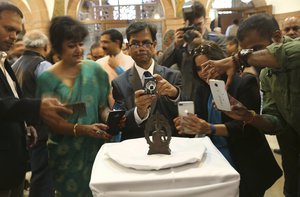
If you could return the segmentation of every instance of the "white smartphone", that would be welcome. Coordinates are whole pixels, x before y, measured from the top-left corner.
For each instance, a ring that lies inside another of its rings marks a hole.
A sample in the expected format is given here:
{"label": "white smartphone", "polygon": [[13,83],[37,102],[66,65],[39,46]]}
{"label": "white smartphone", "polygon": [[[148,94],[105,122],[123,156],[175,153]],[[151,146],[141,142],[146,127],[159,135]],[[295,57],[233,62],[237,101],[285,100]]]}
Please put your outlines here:
{"label": "white smartphone", "polygon": [[[178,113],[181,118],[185,116],[187,116],[188,113],[192,113],[192,114],[196,113],[194,111],[194,102],[192,101],[181,101],[179,102],[178,103]],[[187,128],[183,128],[184,131],[187,131]]]}
{"label": "white smartphone", "polygon": [[225,90],[225,85],[224,81],[220,80],[210,79],[209,82],[210,87],[214,101],[216,105],[219,110],[227,111],[231,111],[231,108],[228,95],[226,89]]}

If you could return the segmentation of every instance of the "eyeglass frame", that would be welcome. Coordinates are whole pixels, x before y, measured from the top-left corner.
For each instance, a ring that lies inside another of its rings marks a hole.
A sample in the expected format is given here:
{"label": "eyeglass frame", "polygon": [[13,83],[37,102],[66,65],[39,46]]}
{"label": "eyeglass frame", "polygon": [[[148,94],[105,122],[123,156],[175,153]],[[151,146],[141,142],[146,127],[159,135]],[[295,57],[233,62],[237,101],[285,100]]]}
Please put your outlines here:
{"label": "eyeglass frame", "polygon": [[141,41],[133,41],[133,43],[128,44],[128,46],[133,48],[136,49],[140,48],[141,47],[149,49],[149,48],[155,43],[150,41],[150,40],[145,40]]}

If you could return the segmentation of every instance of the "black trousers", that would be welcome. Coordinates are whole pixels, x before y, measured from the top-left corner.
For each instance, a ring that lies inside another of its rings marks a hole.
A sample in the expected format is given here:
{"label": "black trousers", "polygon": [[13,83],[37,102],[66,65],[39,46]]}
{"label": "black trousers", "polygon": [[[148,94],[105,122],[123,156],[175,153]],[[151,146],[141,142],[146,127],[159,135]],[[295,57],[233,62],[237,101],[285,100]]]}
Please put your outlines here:
{"label": "black trousers", "polygon": [[284,185],[284,195],[287,197],[300,197],[300,183],[299,179],[300,167],[300,139],[299,135],[296,131],[291,128],[286,130],[277,136],[278,143],[281,151],[282,160],[282,164],[284,175],[285,180]]}
{"label": "black trousers", "polygon": [[[0,197],[23,197],[24,186],[24,182],[23,180],[20,184],[15,187],[10,189],[11,190],[0,190]],[[24,178],[25,180],[25,177]]]}
{"label": "black trousers", "polygon": [[54,195],[53,183],[52,179],[52,175],[48,166],[48,151],[46,141],[38,141],[38,142],[33,148],[31,151],[31,155],[30,162],[32,174],[30,182],[30,189],[29,196],[32,197],[53,197]]}

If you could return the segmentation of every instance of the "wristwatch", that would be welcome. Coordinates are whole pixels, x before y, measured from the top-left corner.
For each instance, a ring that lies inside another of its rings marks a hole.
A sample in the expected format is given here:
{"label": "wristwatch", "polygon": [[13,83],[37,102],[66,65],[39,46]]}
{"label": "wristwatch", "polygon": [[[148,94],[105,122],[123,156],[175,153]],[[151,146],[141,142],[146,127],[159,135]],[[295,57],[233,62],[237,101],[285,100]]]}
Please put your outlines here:
{"label": "wristwatch", "polygon": [[249,67],[252,66],[248,64],[248,59],[249,55],[253,53],[253,49],[243,49],[238,53],[239,63],[244,67]]}

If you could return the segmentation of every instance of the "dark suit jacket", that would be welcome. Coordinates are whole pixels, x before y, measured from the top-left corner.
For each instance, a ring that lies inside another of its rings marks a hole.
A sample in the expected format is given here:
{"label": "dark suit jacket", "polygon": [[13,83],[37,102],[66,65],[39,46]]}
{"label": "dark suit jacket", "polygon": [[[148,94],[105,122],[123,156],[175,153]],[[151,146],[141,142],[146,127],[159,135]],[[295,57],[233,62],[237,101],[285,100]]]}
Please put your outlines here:
{"label": "dark suit jacket", "polygon": [[[141,125],[137,125],[134,116],[134,110],[135,106],[134,99],[134,92],[137,90],[142,89],[142,84],[137,71],[134,66],[113,80],[112,83],[113,90],[112,90],[115,101],[115,106],[122,109],[126,110],[126,121],[125,128],[122,129],[122,140],[136,138],[140,137],[144,137],[144,131],[146,120]],[[173,135],[176,135],[176,131],[174,125],[172,121],[178,114],[177,109],[177,104],[172,101],[166,96],[160,96],[157,100],[152,103],[150,115],[154,113],[154,109],[158,110],[168,119],[169,123],[172,128]],[[181,82],[181,75],[179,71],[175,71],[165,67],[155,64],[154,69],[154,74],[156,73],[160,75],[165,79],[175,86],[180,88]]]}
{"label": "dark suit jacket", "polygon": [[[28,156],[26,148],[25,129],[24,125],[24,121],[36,122],[38,118],[39,112],[40,100],[24,99],[19,99],[15,98],[5,77],[1,69],[0,70],[0,190],[8,190],[13,187],[21,183],[24,179],[26,168]],[[18,84],[15,76],[10,66],[6,62],[5,67],[10,76],[17,86],[17,91],[20,97],[22,97],[22,93]]]}
{"label": "dark suit jacket", "polygon": [[[243,126],[243,122],[230,119],[229,117],[222,113],[222,121],[226,126],[229,133],[228,140],[228,144],[235,169],[241,174],[240,191],[240,196],[253,196],[250,192],[257,191],[264,191],[275,183],[274,182],[283,174],[274,158],[264,134],[257,129],[249,125]],[[258,114],[260,110],[260,100],[259,85],[255,76],[246,73],[243,77],[235,76],[233,82],[229,88],[228,93],[241,102],[249,109],[255,110]],[[195,92],[195,107],[197,115],[205,120],[208,120],[208,113],[207,106],[208,98],[211,92],[209,86],[203,81],[199,80],[198,87]]]}

